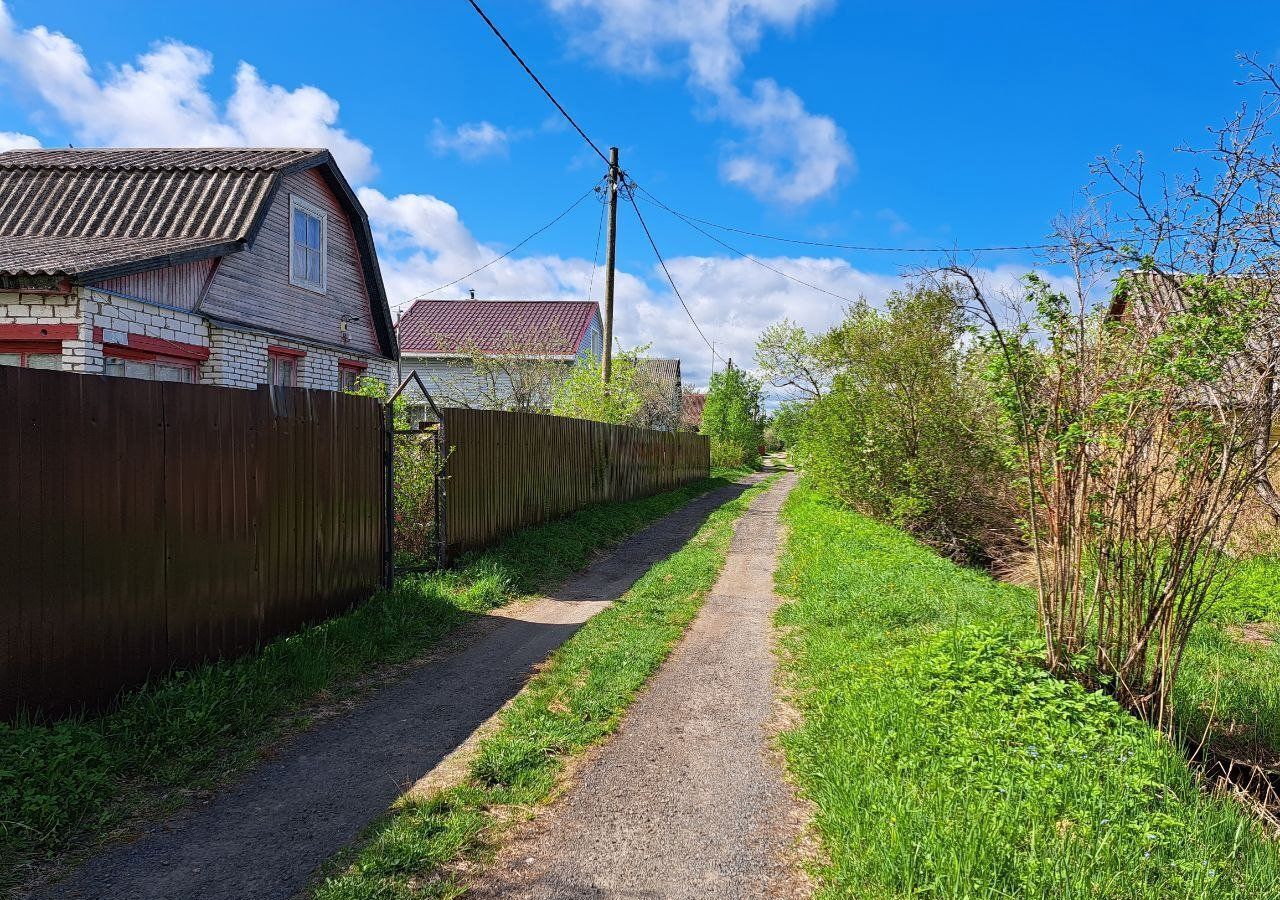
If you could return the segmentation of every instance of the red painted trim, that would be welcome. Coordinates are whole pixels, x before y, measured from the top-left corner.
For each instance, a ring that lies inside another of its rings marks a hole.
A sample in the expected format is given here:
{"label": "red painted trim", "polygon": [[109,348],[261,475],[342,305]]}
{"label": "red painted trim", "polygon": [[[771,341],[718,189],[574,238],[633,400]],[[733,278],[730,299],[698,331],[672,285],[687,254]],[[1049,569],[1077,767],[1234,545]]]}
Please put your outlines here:
{"label": "red painted trim", "polygon": [[93,343],[103,343],[104,339],[104,331],[102,327],[94,327],[93,332]]}
{"label": "red painted trim", "polygon": [[267,349],[269,355],[292,357],[300,359],[307,355],[305,351],[300,350],[293,348],[276,345],[269,345]]}
{"label": "red painted trim", "polygon": [[210,358],[210,349],[204,346],[135,334],[128,334],[128,346],[133,349],[166,356],[192,360],[204,361]]}
{"label": "red painted trim", "polygon": [[180,366],[192,369],[194,371],[198,370],[198,360],[192,358],[173,356],[116,344],[105,344],[103,349],[104,357],[114,358],[142,362],[158,362],[173,366]]}
{"label": "red painted trim", "polygon": [[26,341],[0,340],[0,352],[7,353],[38,354],[61,354],[61,341]]}
{"label": "red painted trim", "polygon": [[345,368],[360,371],[365,371],[368,367],[368,363],[363,361],[346,359],[339,359],[338,364],[339,368]]}
{"label": "red painted trim", "polygon": [[58,341],[75,339],[78,335],[78,326],[73,324],[62,325],[0,324],[0,340],[35,340]]}

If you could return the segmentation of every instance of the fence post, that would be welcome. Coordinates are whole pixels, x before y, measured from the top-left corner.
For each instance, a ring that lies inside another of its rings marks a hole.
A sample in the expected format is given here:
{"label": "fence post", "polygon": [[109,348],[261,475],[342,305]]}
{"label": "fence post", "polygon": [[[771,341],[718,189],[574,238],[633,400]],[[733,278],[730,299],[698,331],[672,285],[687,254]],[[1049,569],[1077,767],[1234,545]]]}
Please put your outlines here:
{"label": "fence post", "polygon": [[394,415],[392,406],[389,401],[382,409],[383,428],[384,524],[384,547],[382,585],[384,590],[390,591],[394,585],[394,519],[395,515],[394,500]]}

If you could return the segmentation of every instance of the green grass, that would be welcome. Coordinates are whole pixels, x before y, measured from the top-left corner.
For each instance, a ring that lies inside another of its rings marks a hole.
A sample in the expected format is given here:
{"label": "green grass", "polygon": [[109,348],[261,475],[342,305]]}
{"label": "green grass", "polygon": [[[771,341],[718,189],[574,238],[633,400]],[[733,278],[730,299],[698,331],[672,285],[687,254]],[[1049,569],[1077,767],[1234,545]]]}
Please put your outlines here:
{"label": "green grass", "polygon": [[1189,741],[1197,743],[1206,737],[1212,746],[1235,757],[1280,766],[1280,643],[1280,569],[1280,558],[1259,555],[1239,562],[1232,568],[1219,594],[1213,599],[1191,637],[1175,694],[1180,728]]}
{"label": "green grass", "polygon": [[1280,897],[1280,854],[1238,805],[1200,792],[1178,749],[1102,695],[1053,678],[1039,664],[1041,649],[1028,592],[951,565],[894,529],[877,525],[800,487],[783,510],[791,530],[779,575],[780,590],[790,598],[777,617],[785,628],[786,673],[805,721],[783,738],[787,761],[801,789],[817,806],[816,824],[827,857],[818,867],[823,896],[871,898],[1014,898],[1140,900]]}
{"label": "green grass", "polygon": [[562,646],[501,715],[496,730],[480,743],[463,784],[425,798],[403,798],[388,816],[371,827],[362,846],[331,864],[334,874],[315,890],[317,900],[397,900],[410,897],[455,897],[462,889],[454,874],[459,864],[483,859],[491,854],[505,827],[554,792],[568,758],[611,735],[640,688],[663,661],[696,614],[723,565],[732,535],[733,522],[763,485],[720,507],[683,549],[650,569],[617,604],[598,614]]}
{"label": "green grass", "polygon": [[212,787],[254,760],[256,752],[289,730],[306,724],[300,714],[309,702],[351,692],[366,673],[413,659],[464,619],[553,584],[582,567],[595,551],[613,544],[698,495],[729,482],[722,472],[714,477],[672,492],[636,501],[596,506],[557,522],[519,532],[493,548],[461,560],[457,568],[444,573],[401,577],[392,592],[379,594],[349,612],[270,643],[259,653],[174,674],[125,696],[115,710],[94,717],[0,723],[0,888],[23,880],[32,865],[78,845],[86,846],[130,816],[180,806],[185,789]]}
{"label": "green grass", "polygon": [[1215,621],[1233,623],[1280,622],[1280,558],[1263,554],[1240,561],[1233,566],[1222,588],[1206,610],[1206,618]]}

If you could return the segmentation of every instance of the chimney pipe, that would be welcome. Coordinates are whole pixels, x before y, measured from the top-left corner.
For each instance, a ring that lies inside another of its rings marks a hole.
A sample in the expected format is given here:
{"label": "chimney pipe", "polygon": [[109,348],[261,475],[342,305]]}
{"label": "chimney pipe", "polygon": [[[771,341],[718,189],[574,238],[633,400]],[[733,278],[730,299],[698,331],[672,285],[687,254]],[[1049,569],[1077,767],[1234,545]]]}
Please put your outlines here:
{"label": "chimney pipe", "polygon": [[475,300],[475,291],[476,290],[472,289],[468,292],[470,293],[470,298],[471,300]]}

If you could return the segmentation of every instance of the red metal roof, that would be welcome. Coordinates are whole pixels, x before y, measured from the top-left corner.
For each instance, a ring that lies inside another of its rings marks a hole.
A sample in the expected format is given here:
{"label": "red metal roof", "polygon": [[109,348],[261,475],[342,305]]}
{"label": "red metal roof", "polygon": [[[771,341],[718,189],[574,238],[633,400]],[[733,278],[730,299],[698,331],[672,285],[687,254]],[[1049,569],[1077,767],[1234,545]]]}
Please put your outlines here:
{"label": "red metal roof", "polygon": [[402,352],[444,354],[463,353],[576,355],[593,320],[598,314],[598,304],[588,301],[525,300],[463,300],[459,301],[419,300],[402,315],[398,328]]}

